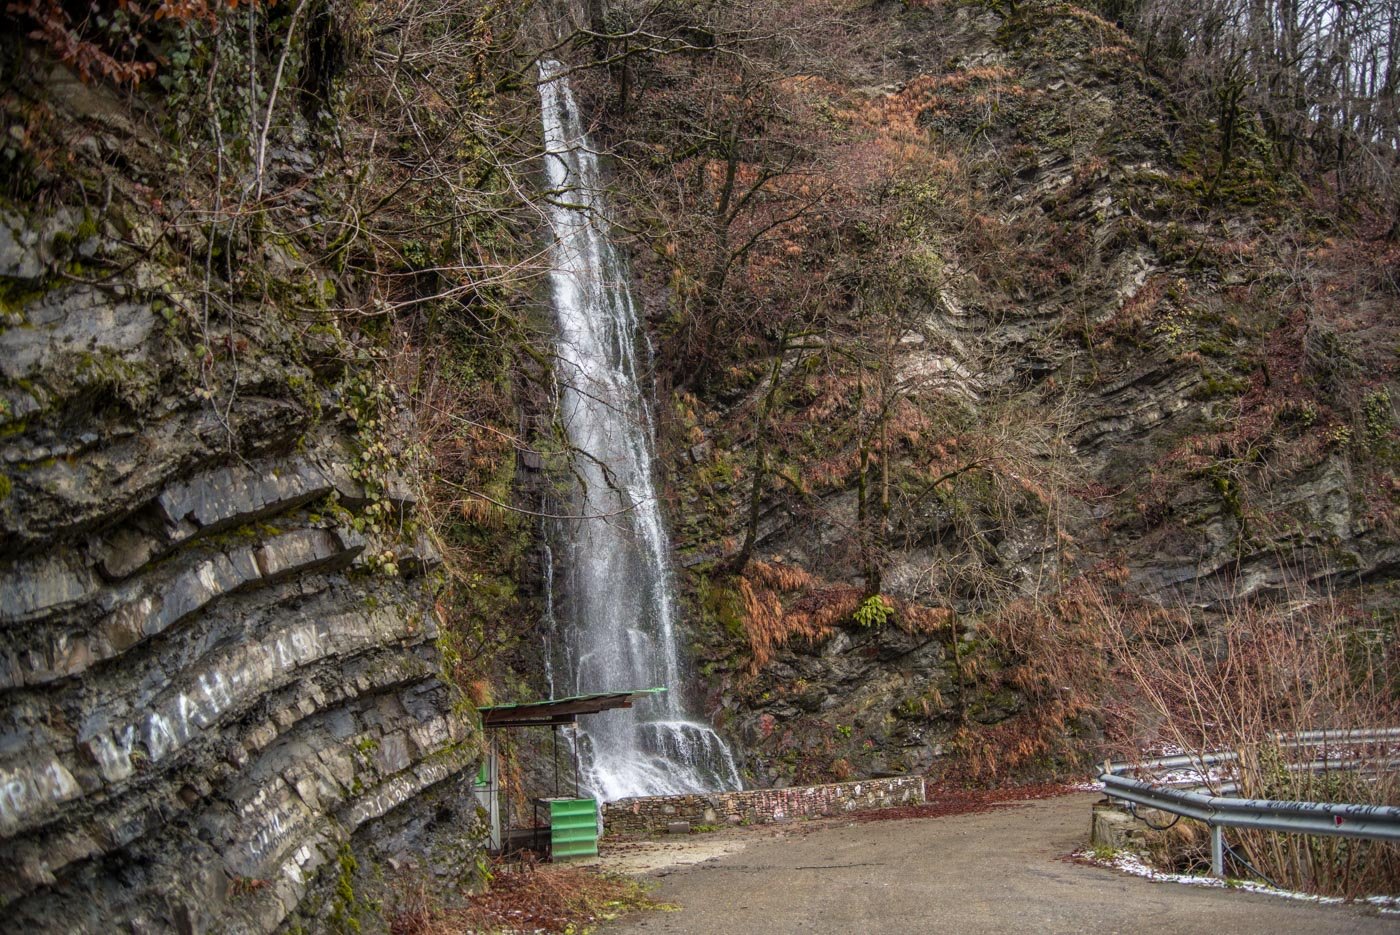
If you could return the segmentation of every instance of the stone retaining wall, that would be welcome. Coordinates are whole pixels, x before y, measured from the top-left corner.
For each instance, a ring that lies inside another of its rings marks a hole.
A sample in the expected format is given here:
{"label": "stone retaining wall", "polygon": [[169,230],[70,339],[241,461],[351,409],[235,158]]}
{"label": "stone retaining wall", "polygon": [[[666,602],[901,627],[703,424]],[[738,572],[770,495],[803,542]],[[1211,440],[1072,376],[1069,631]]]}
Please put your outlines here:
{"label": "stone retaining wall", "polygon": [[717,793],[630,798],[604,804],[602,810],[604,832],[611,834],[643,834],[664,832],[671,822],[687,822],[694,826],[769,822],[834,815],[857,810],[923,803],[925,799],[924,779],[916,775],[813,786]]}

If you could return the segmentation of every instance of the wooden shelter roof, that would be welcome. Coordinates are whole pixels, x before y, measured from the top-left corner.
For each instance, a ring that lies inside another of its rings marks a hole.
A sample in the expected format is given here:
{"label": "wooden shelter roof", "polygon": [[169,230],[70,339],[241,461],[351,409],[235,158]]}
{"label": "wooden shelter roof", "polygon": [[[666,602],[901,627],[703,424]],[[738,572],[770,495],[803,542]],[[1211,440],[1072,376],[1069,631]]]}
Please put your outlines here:
{"label": "wooden shelter roof", "polygon": [[482,716],[483,727],[490,729],[566,724],[575,723],[579,715],[597,713],[608,710],[631,707],[634,701],[663,692],[665,688],[650,688],[624,691],[591,693],[563,698],[519,703],[485,706],[478,709]]}

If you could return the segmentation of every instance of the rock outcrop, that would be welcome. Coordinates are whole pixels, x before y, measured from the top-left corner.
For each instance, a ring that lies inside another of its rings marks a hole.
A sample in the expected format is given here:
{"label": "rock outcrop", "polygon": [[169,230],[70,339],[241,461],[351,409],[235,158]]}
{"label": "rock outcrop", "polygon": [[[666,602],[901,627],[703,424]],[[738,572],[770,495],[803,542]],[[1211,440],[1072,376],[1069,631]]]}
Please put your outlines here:
{"label": "rock outcrop", "polygon": [[[830,152],[889,137],[904,153],[901,172],[874,197],[908,200],[892,238],[904,258],[897,300],[878,307],[896,320],[888,331],[862,330],[839,307],[812,314],[814,338],[773,368],[771,336],[759,331],[725,375],[697,388],[679,367],[670,433],[679,547],[686,560],[711,702],[761,782],[927,768],[947,750],[1016,717],[1044,725],[1010,738],[993,759],[1055,771],[1057,754],[1093,743],[1097,719],[1058,699],[1103,687],[1049,681],[1040,646],[1009,637],[1007,618],[1033,604],[1051,614],[1074,583],[1089,580],[1115,598],[1196,615],[1203,631],[1239,603],[1326,596],[1393,622],[1398,549],[1395,490],[1395,386],[1396,290],[1356,247],[1329,245],[1336,230],[1306,211],[1307,196],[1289,172],[1239,165],[1230,196],[1208,197],[1214,129],[1173,124],[1171,99],[1114,25],[1072,4],[962,4],[869,11],[871,34],[885,28],[907,40],[899,65],[854,63],[899,81],[861,90],[824,84],[819,107],[846,136]],[[753,557],[803,585],[763,590],[761,573],[736,582],[728,564],[745,538],[757,431],[769,435]],[[941,621],[933,628],[862,628],[848,611],[872,589]],[[791,230],[789,254],[805,257],[814,277],[849,261],[865,235],[857,220],[839,252]],[[658,285],[650,306],[664,337],[677,303]],[[878,288],[842,293],[853,309],[881,299]],[[825,208],[807,231],[841,223],[840,210]],[[1115,699],[1094,697],[1100,713]]]}
{"label": "rock outcrop", "polygon": [[132,159],[101,212],[73,203],[4,206],[0,214],[0,526],[0,907],[12,931],[266,932],[304,919],[314,928],[349,924],[371,901],[360,888],[386,863],[459,883],[480,852],[476,807],[470,793],[479,751],[475,726],[444,680],[430,595],[439,558],[416,524],[412,472],[390,454],[399,443],[384,395],[355,390],[367,378],[328,317],[301,321],[275,303],[253,302],[211,316],[198,302],[199,259],[162,239],[132,188],[143,173],[158,172],[159,142],[136,131],[113,140],[113,127],[131,127],[117,98],[61,82],[86,106],[68,111],[60,92],[50,102],[81,138],[100,117],[103,145]]}

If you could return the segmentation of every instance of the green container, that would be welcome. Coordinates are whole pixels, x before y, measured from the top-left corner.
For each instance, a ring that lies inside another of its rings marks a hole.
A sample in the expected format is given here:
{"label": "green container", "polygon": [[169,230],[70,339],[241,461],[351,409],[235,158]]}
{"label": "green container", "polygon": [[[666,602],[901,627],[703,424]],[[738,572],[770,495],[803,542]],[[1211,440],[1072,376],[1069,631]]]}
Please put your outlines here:
{"label": "green container", "polygon": [[597,806],[594,799],[574,799],[549,799],[551,856],[555,860],[597,856]]}

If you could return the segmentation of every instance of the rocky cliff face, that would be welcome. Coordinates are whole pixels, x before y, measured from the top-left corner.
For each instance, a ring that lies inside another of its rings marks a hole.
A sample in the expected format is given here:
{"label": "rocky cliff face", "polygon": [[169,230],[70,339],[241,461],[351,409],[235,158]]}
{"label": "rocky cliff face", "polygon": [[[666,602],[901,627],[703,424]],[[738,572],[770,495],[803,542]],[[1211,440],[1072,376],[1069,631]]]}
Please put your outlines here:
{"label": "rocky cliff face", "polygon": [[[821,336],[791,341],[775,370],[773,332],[738,341],[724,376],[674,398],[669,426],[680,531],[713,706],[745,748],[758,781],[968,765],[967,753],[991,774],[1019,767],[1053,772],[1101,738],[1105,714],[1125,699],[1111,687],[1109,652],[1075,617],[1087,587],[1113,601],[1193,613],[1207,633],[1213,615],[1248,601],[1333,599],[1393,641],[1397,542],[1394,345],[1400,320],[1388,246],[1341,228],[1306,207],[1314,193],[1258,153],[1215,178],[1215,128],[1175,124],[1171,100],[1114,25],[1069,4],[927,4],[924,9],[873,8],[861,28],[900,53],[851,65],[861,86],[820,84],[817,131],[841,139],[809,177],[837,176],[842,154],[865,147],[864,173],[891,140],[901,145],[901,171],[868,198],[909,203],[887,223],[903,257],[883,278],[902,283],[887,330],[855,322],[879,292],[867,285],[795,327]],[[815,280],[872,239],[853,223],[839,254],[790,229],[785,253],[813,259],[750,302],[754,319],[796,290],[812,308]],[[743,539],[758,432],[769,442],[755,558],[740,580],[725,568]],[[657,290],[651,314],[665,336],[678,318],[673,297]],[[821,204],[804,229],[840,228],[839,210]],[[875,581],[888,609],[853,617]]]}
{"label": "rocky cliff face", "polygon": [[[393,400],[327,316],[307,312],[306,294],[326,293],[316,268],[298,261],[292,244],[267,242],[237,259],[265,276],[262,295],[219,306],[231,269],[211,273],[199,230],[180,229],[151,193],[172,157],[133,102],[78,83],[61,70],[9,103],[12,130],[19,106],[44,108],[46,145],[72,148],[62,171],[77,184],[47,186],[42,202],[0,205],[0,518],[0,906],[15,931],[268,931],[297,921],[346,929],[372,903],[366,882],[396,869],[455,884],[470,874],[480,845],[470,781],[480,755],[471,721],[444,680],[430,593],[439,558],[414,521],[417,480],[400,451],[405,433]],[[311,154],[286,151],[272,157],[290,175]],[[276,301],[279,290],[302,290],[294,300]]]}

